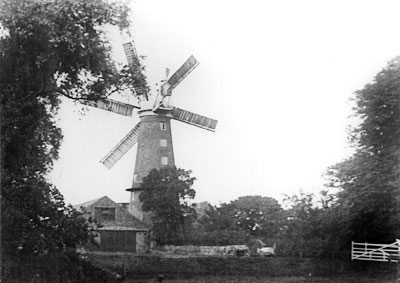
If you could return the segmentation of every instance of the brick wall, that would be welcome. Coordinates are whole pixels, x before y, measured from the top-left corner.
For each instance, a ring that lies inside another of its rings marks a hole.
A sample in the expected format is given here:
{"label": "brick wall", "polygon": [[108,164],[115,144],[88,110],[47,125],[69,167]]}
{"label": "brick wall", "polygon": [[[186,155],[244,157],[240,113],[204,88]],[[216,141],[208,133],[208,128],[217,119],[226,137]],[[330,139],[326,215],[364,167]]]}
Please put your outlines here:
{"label": "brick wall", "polygon": [[[171,128],[170,118],[163,115],[153,115],[146,116],[141,116],[140,132],[138,142],[138,147],[135,168],[134,174],[136,175],[136,182],[133,183],[133,187],[138,186],[135,183],[142,181],[143,177],[147,176],[147,175],[151,169],[159,169],[163,166],[161,163],[161,157],[166,157],[168,160],[168,166],[174,166],[175,164],[173,150]],[[162,146],[160,140],[166,140],[166,146]],[[161,123],[165,123],[165,128],[161,129]]]}
{"label": "brick wall", "polygon": [[[138,140],[138,147],[135,167],[132,186],[134,188],[139,188],[142,180],[153,169],[159,169],[165,166],[174,166],[175,164],[173,148],[170,118],[164,115],[156,114],[151,111],[141,113],[140,132]],[[140,191],[133,191],[131,194],[129,212],[142,221],[146,221],[145,216],[142,211],[141,207],[141,203],[139,199]],[[162,158],[168,163],[162,165]]]}

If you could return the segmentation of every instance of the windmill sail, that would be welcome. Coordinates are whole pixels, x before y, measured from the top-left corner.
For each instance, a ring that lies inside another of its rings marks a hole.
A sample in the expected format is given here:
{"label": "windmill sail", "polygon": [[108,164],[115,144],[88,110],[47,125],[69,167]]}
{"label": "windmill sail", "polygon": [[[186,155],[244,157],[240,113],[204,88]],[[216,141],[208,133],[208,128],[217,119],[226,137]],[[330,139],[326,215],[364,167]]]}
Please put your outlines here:
{"label": "windmill sail", "polygon": [[218,121],[204,116],[193,113],[179,108],[173,107],[172,112],[172,118],[176,120],[208,130],[214,132]]}
{"label": "windmill sail", "polygon": [[135,108],[139,108],[139,107],[131,105],[131,104],[124,103],[110,99],[102,99],[104,100],[92,101],[86,101],[82,102],[83,104],[94,107],[112,112],[126,116],[132,116],[133,109]]}
{"label": "windmill sail", "polygon": [[197,67],[199,63],[193,55],[192,54],[187,60],[167,81],[162,87],[162,94],[163,96],[170,95],[171,91],[192,71]]}
{"label": "windmill sail", "polygon": [[140,127],[140,123],[138,123],[113,149],[100,161],[103,165],[104,165],[109,169],[122,158],[123,155],[127,152],[137,143],[139,132]]}
{"label": "windmill sail", "polygon": [[123,44],[123,46],[125,53],[127,57],[128,63],[132,72],[134,77],[139,79],[138,80],[138,84],[134,88],[137,96],[140,97],[144,97],[147,101],[148,99],[147,88],[147,84],[145,78],[145,77],[142,72],[141,67],[133,42],[128,42]]}

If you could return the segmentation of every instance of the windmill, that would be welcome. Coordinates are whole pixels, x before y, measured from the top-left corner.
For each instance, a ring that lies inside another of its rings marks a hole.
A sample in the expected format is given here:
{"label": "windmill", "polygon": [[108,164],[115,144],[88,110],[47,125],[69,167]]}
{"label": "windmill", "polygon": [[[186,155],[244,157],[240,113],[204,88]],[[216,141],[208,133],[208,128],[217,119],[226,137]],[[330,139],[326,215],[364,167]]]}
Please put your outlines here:
{"label": "windmill", "polygon": [[171,76],[164,81],[156,95],[152,95],[148,92],[141,69],[140,64],[133,42],[123,43],[124,50],[126,54],[131,72],[141,78],[143,78],[141,83],[133,90],[135,95],[139,102],[140,107],[133,105],[109,99],[100,100],[91,104],[92,106],[126,116],[132,116],[136,107],[140,120],[126,135],[100,162],[110,169],[116,163],[137,143],[138,144],[133,179],[132,188],[127,189],[131,194],[129,209],[131,213],[143,221],[143,214],[139,197],[141,191],[140,187],[142,180],[149,172],[152,168],[159,169],[165,166],[175,166],[173,149],[171,127],[170,119],[172,119],[211,131],[215,131],[217,121],[170,105],[170,99],[173,89],[192,71],[199,65],[198,61],[192,56]]}

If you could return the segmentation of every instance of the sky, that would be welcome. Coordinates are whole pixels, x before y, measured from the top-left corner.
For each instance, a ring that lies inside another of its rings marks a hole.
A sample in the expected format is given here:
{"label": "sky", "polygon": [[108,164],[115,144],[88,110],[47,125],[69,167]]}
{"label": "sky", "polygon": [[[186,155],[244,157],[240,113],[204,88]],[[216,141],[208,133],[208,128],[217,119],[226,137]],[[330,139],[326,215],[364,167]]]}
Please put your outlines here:
{"label": "sky", "polygon": [[[132,3],[132,32],[138,54],[146,56],[144,63],[149,85],[154,91],[156,83],[165,78],[166,67],[174,73],[192,53],[201,64],[173,90],[172,105],[218,120],[215,133],[172,120],[172,132],[176,166],[188,170],[197,178],[193,187],[197,192],[195,202],[206,201],[216,205],[247,195],[269,196],[281,201],[285,194],[319,191],[327,181],[322,177],[326,169],[349,156],[351,152],[347,137],[351,111],[350,99],[355,91],[362,88],[394,57],[400,54],[400,22],[398,1],[349,1],[285,0],[275,1],[261,0],[239,1],[137,0]],[[129,193],[124,190],[131,186],[136,154],[136,145],[110,170],[98,162],[139,120],[137,115],[126,117],[91,107],[83,116],[81,108],[70,101],[64,100],[57,120],[65,135],[59,157],[49,178],[63,194],[67,203],[77,204],[107,195],[116,202],[129,202]],[[120,34],[112,32],[110,37],[115,47],[116,60],[124,60]]]}

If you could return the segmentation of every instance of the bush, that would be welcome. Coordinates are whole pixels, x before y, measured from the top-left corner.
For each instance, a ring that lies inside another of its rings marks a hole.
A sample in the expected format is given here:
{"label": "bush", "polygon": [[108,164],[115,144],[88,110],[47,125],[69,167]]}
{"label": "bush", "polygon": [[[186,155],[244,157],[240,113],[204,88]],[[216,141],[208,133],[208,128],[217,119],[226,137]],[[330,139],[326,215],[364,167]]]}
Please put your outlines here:
{"label": "bush", "polygon": [[90,262],[75,254],[64,255],[50,256],[50,255],[31,258],[26,258],[23,263],[17,259],[7,258],[3,260],[3,282],[16,283],[22,282],[39,283],[51,283],[55,282],[64,283],[80,282],[85,283],[108,283],[117,282],[120,280],[121,276],[116,273],[94,265]]}
{"label": "bush", "polygon": [[197,231],[191,235],[189,237],[186,244],[194,245],[215,246],[222,246],[240,244],[247,244],[250,239],[250,237],[245,231],[241,230],[220,230],[216,231]]}

